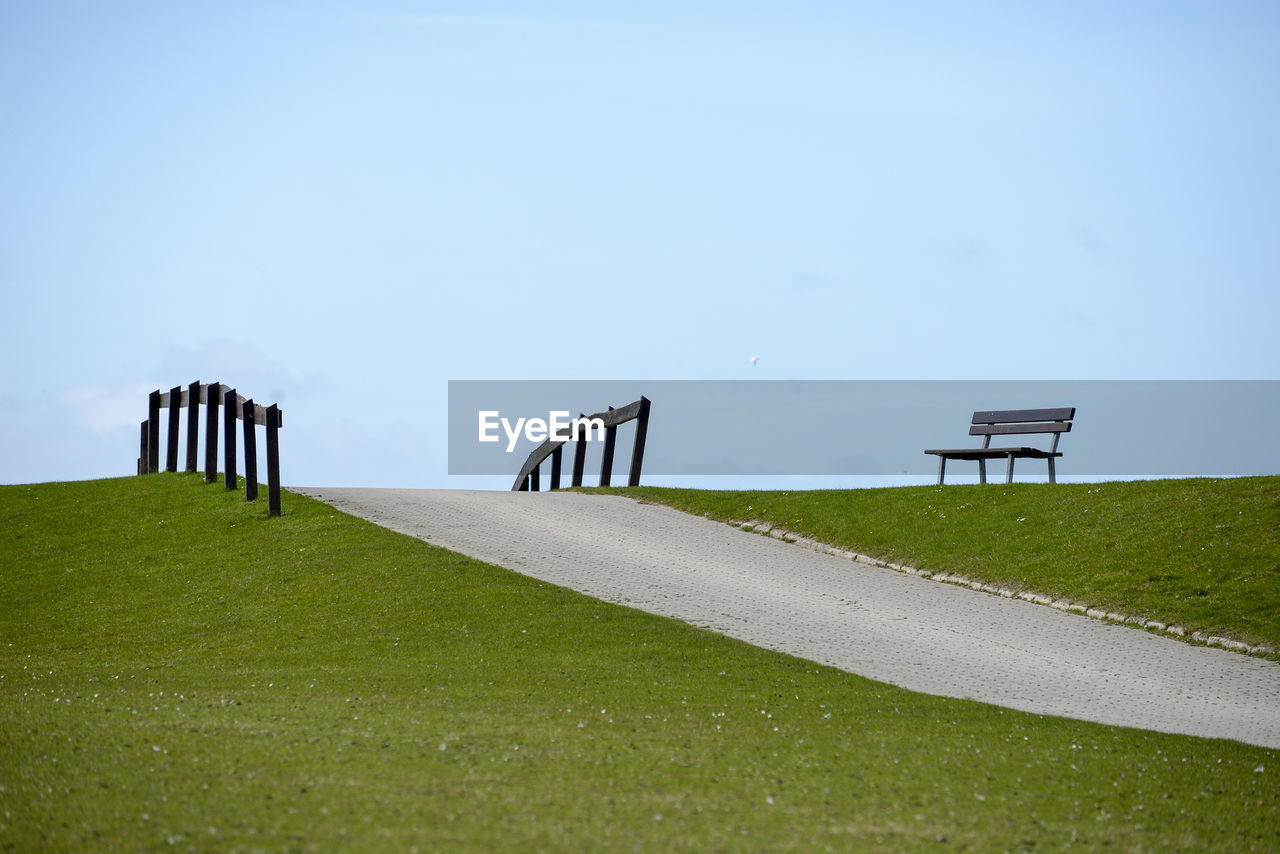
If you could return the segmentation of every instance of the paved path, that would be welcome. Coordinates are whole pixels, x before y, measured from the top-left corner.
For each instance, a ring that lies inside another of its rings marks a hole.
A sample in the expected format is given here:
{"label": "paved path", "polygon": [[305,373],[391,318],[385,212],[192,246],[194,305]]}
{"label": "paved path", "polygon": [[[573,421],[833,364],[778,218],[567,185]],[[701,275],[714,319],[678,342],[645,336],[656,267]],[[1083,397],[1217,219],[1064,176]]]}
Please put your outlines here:
{"label": "paved path", "polygon": [[1194,646],[1147,632],[823,554],[656,505],[644,505],[627,498],[575,493],[516,493],[489,491],[316,488],[296,490],[392,529],[593,597],[672,617],[759,645],[921,692],[972,699],[1021,710],[1155,730],[1227,738],[1280,749],[1280,665],[1225,650]]}

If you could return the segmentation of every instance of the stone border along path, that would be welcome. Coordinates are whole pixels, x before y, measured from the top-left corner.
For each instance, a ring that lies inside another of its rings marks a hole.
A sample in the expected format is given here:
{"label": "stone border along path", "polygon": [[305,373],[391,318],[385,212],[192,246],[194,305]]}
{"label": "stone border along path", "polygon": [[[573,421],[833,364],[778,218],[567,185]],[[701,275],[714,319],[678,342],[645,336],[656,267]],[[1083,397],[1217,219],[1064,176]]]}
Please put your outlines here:
{"label": "stone border along path", "polygon": [[975,700],[1030,712],[1196,736],[1225,738],[1280,749],[1280,664],[1218,648],[1204,647],[1014,598],[990,594],[809,549],[654,504],[641,504],[627,497],[561,492],[517,493],[499,491],[297,488],[299,492],[388,528],[511,570],[608,601],[688,622],[757,645],[919,692]]}

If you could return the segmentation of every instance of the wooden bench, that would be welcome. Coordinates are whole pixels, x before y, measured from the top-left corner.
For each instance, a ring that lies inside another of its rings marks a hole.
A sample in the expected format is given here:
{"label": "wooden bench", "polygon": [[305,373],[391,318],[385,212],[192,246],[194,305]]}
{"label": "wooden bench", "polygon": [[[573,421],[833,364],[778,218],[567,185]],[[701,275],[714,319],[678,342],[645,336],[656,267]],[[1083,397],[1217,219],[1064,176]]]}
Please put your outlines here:
{"label": "wooden bench", "polygon": [[[1062,408],[995,411],[978,411],[973,414],[969,436],[984,436],[982,448],[944,449],[931,449],[924,452],[939,456],[938,485],[943,484],[946,463],[947,459],[974,460],[978,461],[980,482],[986,484],[986,460],[1007,458],[1006,484],[1012,481],[1015,458],[1034,458],[1047,460],[1049,483],[1055,483],[1055,459],[1063,455],[1057,450],[1060,434],[1071,431],[1071,422],[1075,414],[1075,408]],[[1054,434],[1048,451],[1032,447],[990,447],[991,435],[1015,435],[1037,433]]]}

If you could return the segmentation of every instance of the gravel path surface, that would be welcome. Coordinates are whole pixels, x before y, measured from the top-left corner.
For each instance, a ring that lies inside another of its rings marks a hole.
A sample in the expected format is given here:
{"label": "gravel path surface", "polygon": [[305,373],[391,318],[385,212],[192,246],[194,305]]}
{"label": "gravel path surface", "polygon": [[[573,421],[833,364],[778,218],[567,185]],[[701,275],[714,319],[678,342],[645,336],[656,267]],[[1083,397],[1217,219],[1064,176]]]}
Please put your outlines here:
{"label": "gravel path surface", "polygon": [[644,505],[623,497],[568,493],[516,493],[492,491],[311,488],[294,490],[391,529],[598,598],[692,623],[752,643],[920,692],[972,699],[1026,711],[1154,730],[1224,738],[1280,749],[1280,664],[1224,650],[1196,646],[1143,631],[827,555],[657,505]]}

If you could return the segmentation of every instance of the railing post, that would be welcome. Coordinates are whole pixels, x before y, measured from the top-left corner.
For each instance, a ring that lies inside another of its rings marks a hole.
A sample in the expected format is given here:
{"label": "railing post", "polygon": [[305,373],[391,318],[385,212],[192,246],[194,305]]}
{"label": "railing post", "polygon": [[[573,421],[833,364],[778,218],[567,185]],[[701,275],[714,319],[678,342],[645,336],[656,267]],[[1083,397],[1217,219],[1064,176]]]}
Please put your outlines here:
{"label": "railing post", "polygon": [[216,482],[217,455],[218,443],[218,413],[220,398],[220,383],[212,383],[206,387],[206,394],[207,404],[206,415],[205,480],[208,484]]}
{"label": "railing post", "polygon": [[280,424],[280,413],[277,405],[273,404],[266,411],[266,430],[269,515],[274,516],[281,516],[280,495],[280,482],[278,432]]}
{"label": "railing post", "polygon": [[563,445],[559,445],[552,453],[551,479],[549,489],[554,491],[560,489],[561,485],[561,474]]}
{"label": "railing post", "polygon": [[224,474],[225,488],[229,490],[234,490],[237,484],[236,465],[236,421],[238,416],[237,391],[233,388],[225,390],[223,400],[224,422]]}
{"label": "railing post", "polygon": [[[605,434],[605,441],[599,487],[610,487],[614,452],[616,440],[617,425],[606,427]],[[614,407],[610,406],[608,411],[614,411]]]}
{"label": "railing post", "polygon": [[198,422],[199,414],[200,382],[197,380],[189,385],[188,402],[186,472],[197,472],[198,458]]}
{"label": "railing post", "polygon": [[637,425],[633,449],[628,485],[634,487],[639,485],[651,402],[642,395],[640,399],[641,404],[639,413],[637,417]]}
{"label": "railing post", "polygon": [[147,473],[159,472],[160,420],[160,400],[161,394],[158,389],[149,394],[148,408],[149,412],[148,421],[148,440]]}
{"label": "railing post", "polygon": [[166,472],[177,472],[179,425],[179,413],[181,405],[181,386],[175,386],[170,391],[168,422],[168,439],[166,451]]}
{"label": "railing post", "polygon": [[257,494],[256,422],[254,401],[248,398],[243,405],[242,414],[244,429],[244,450],[246,481],[246,501],[256,500]]}
{"label": "railing post", "polygon": [[[581,487],[584,473],[586,447],[588,431],[582,430],[575,444],[573,467],[571,479],[571,486],[576,487]],[[585,418],[585,414],[580,413],[579,419]]]}

